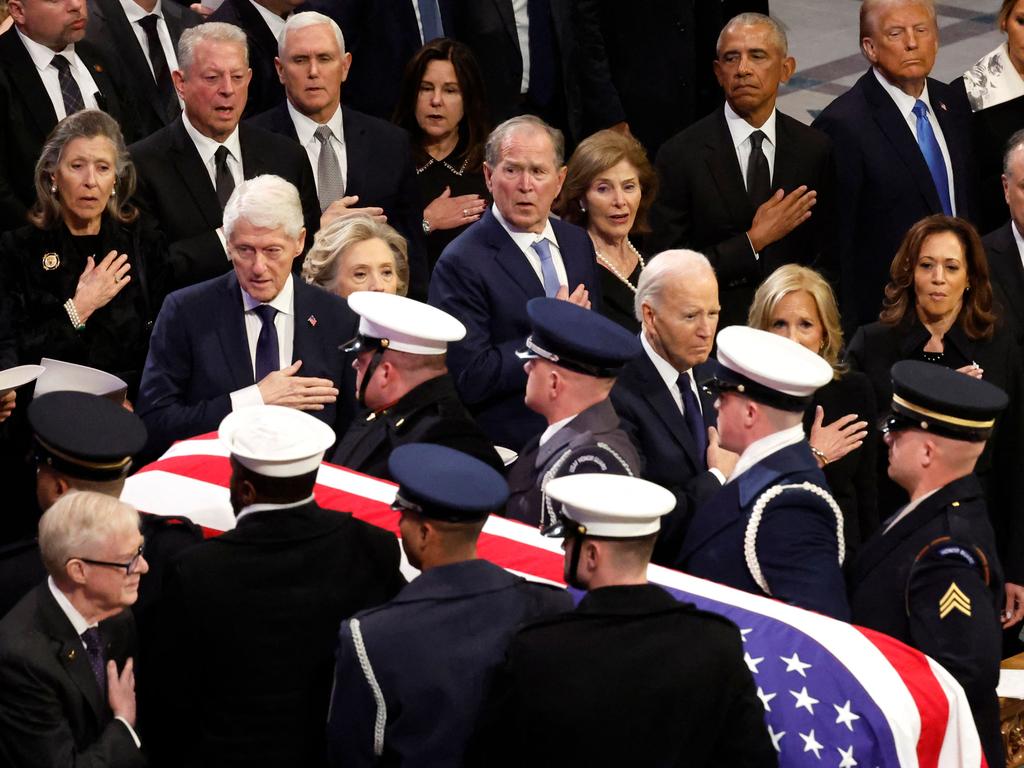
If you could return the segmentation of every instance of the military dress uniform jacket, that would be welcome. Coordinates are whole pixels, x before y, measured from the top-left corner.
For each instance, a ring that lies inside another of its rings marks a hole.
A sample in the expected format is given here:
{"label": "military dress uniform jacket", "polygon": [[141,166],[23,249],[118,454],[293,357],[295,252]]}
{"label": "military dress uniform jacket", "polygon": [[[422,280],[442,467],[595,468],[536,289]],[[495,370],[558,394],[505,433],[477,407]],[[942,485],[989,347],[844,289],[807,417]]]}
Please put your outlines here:
{"label": "military dress uniform jacket", "polygon": [[552,523],[552,519],[545,515],[542,487],[549,475],[553,477],[587,473],[610,473],[641,477],[642,462],[634,445],[620,426],[620,422],[610,399],[606,399],[581,412],[550,438],[543,446],[539,445],[540,434],[528,443],[509,473],[510,496],[506,508],[506,516],[534,525]]}
{"label": "military dress uniform jacket", "polygon": [[[676,567],[690,574],[760,595],[769,596],[843,620],[850,619],[840,561],[843,548],[837,535],[842,529],[842,514],[820,495],[806,490],[787,490],[763,507],[759,522],[754,518],[755,506],[762,493],[777,485],[809,483],[827,492],[828,486],[805,440],[776,451],[727,484],[708,502],[698,510],[687,532]],[[745,552],[745,537],[753,519],[757,526],[755,557],[748,559]],[[762,585],[754,575],[755,568],[760,572]]]}
{"label": "military dress uniform jacket", "polygon": [[387,463],[393,449],[408,443],[421,442],[443,445],[463,452],[487,463],[499,471],[503,471],[503,466],[492,444],[460,401],[451,376],[447,373],[419,384],[393,405],[379,412],[370,412],[357,417],[341,439],[330,461],[366,474],[390,480]]}
{"label": "military dress uniform jacket", "polygon": [[[570,594],[560,588],[528,582],[489,562],[474,560],[428,569],[403,589],[390,603],[362,613],[342,625],[336,669],[336,678],[328,728],[329,765],[347,768],[372,765],[435,768],[461,766],[464,750],[495,669],[500,665],[513,633],[525,622],[572,609]],[[374,735],[377,726],[382,729],[379,741]]]}
{"label": "military dress uniform jacket", "polygon": [[864,546],[848,570],[852,622],[893,636],[934,658],[958,680],[968,697],[989,766],[1004,765],[996,691],[1002,647],[999,613],[1003,599],[1003,577],[980,483],[972,473],[941,488],[884,533],[880,530]]}
{"label": "military dress uniform jacket", "polygon": [[535,622],[517,633],[510,646],[506,664],[499,670],[465,765],[476,767],[615,765],[702,768],[744,768],[776,766],[778,760],[765,726],[764,710],[745,662],[738,628],[725,618],[680,602],[655,584],[602,587],[586,594],[575,611]]}

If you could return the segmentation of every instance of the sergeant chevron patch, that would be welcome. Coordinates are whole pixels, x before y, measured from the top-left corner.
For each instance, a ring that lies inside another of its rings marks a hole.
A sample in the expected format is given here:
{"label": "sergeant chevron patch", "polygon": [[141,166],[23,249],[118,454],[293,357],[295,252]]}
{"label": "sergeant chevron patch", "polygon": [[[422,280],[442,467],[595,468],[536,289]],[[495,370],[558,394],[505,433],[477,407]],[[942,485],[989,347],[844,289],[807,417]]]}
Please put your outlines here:
{"label": "sergeant chevron patch", "polygon": [[939,601],[939,611],[940,619],[944,619],[948,615],[955,610],[959,611],[969,618],[971,615],[971,601],[969,597],[962,592],[955,582],[952,582],[949,588]]}

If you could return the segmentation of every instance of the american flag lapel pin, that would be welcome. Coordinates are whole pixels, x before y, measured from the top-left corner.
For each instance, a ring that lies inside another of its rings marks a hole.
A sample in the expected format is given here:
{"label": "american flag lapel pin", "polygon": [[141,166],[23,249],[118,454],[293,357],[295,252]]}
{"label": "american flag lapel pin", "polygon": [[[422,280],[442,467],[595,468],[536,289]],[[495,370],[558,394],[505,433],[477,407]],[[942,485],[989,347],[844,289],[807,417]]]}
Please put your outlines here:
{"label": "american flag lapel pin", "polygon": [[315,327],[317,324],[317,320],[314,315],[311,314],[308,318],[307,321],[311,327]]}

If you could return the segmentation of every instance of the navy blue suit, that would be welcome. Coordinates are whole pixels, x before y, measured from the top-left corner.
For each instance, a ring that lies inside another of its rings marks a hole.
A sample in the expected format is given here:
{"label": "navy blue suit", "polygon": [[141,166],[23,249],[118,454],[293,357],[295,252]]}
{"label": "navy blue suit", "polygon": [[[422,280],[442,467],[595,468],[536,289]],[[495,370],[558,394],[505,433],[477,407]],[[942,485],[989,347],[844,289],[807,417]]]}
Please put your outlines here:
{"label": "navy blue suit", "polygon": [[[171,442],[215,430],[231,409],[230,393],[256,383],[245,328],[241,289],[233,272],[175,292],[166,298],[154,328],[140,388],[137,412],[145,420],[149,435],[147,454],[164,450]],[[294,319],[293,360],[303,360],[298,376],[328,378],[340,391],[338,402],[310,413],[343,433],[353,412],[353,387],[347,385],[347,367],[338,346],[355,335],[358,320],[345,301],[323,290],[294,279]]]}
{"label": "navy blue suit", "polygon": [[[341,767],[399,765],[405,768],[461,765],[463,754],[492,678],[517,628],[526,622],[571,610],[573,602],[566,590],[528,582],[485,560],[472,560],[429,569],[404,588],[389,604],[363,612],[341,626],[335,685],[328,726],[329,765]],[[384,708],[379,708],[353,640],[358,635],[373,675],[383,697]],[[375,758],[374,728],[376,717],[385,718],[381,760]]]}
{"label": "navy blue suit", "polygon": [[[824,501],[806,491],[788,490],[766,507],[757,534],[756,557],[772,596],[786,602],[823,613],[842,620],[850,619],[837,550],[837,519]],[[691,523],[676,566],[688,573],[756,594],[765,595],[750,573],[744,554],[744,539],[754,504],[764,491],[775,485],[809,482],[827,490],[827,484],[811,453],[807,441],[802,441],[773,453],[724,486],[710,501],[698,510]]]}
{"label": "navy blue suit", "polygon": [[[884,286],[888,281],[891,261],[909,227],[922,218],[943,212],[936,188],[922,153],[904,116],[870,69],[845,93],[836,98],[812,124],[833,139],[838,191],[836,245],[841,263],[840,300],[844,326],[850,329],[876,320],[882,304]],[[962,92],[929,78],[928,83],[929,100],[948,147],[953,176],[956,215],[969,219],[974,216],[971,194],[973,184],[969,108]]]}
{"label": "navy blue suit", "polygon": [[[448,365],[462,399],[493,443],[517,450],[547,427],[544,418],[528,409],[524,403],[526,377],[522,362],[515,354],[531,331],[525,305],[531,298],[544,296],[543,285],[526,257],[489,210],[446,248],[436,265],[430,283],[429,302],[455,316],[468,327],[465,339],[448,346]],[[600,285],[592,241],[582,228],[552,219],[552,224],[566,272],[570,292],[581,283],[587,287],[593,308],[598,309]]]}

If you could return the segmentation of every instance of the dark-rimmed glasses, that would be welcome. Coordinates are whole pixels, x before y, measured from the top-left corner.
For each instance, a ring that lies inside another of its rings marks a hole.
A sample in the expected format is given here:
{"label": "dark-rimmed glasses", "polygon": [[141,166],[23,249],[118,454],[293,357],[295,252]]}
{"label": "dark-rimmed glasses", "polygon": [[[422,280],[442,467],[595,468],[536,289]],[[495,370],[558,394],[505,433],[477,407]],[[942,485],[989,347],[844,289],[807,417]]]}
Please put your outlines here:
{"label": "dark-rimmed glasses", "polygon": [[133,571],[137,566],[144,553],[144,545],[140,545],[136,553],[129,562],[125,563],[98,560],[80,557],[74,557],[70,558],[65,562],[70,562],[70,560],[77,559],[85,563],[93,565],[102,566],[113,567],[125,570],[126,576],[131,575]]}

